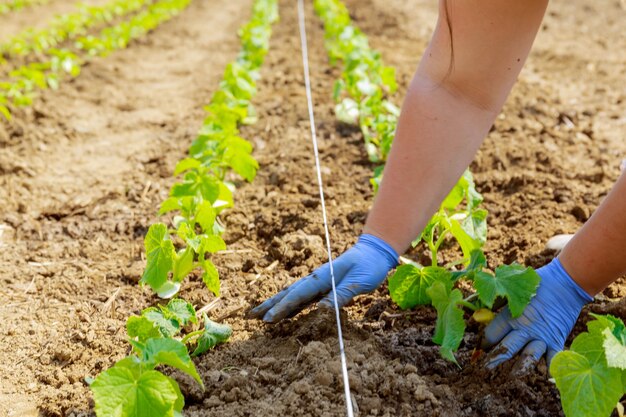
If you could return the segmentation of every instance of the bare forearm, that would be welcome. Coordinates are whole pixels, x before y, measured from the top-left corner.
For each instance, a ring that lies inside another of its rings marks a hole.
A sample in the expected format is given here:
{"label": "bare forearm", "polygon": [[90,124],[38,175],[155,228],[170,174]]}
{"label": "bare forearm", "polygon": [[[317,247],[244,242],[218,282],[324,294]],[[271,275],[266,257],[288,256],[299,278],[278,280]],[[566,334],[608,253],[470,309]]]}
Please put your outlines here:
{"label": "bare forearm", "polygon": [[559,257],[565,269],[580,286],[591,295],[597,294],[618,278],[626,274],[626,173],[623,173],[614,187],[593,215],[568,244]]}
{"label": "bare forearm", "polygon": [[493,122],[496,113],[490,110],[481,109],[463,98],[452,93],[442,86],[418,73],[414,79],[407,95],[394,142],[385,170],[381,187],[367,221],[364,232],[376,235],[386,240],[399,253],[405,252],[411,241],[418,235],[469,164]]}
{"label": "bare forearm", "polygon": [[440,17],[431,42],[423,56],[404,103],[395,138],[385,169],[381,186],[364,230],[385,240],[401,254],[417,236],[469,164],[514,84],[532,45],[547,5],[547,0],[528,0],[521,2],[504,2],[500,0],[440,0]]}

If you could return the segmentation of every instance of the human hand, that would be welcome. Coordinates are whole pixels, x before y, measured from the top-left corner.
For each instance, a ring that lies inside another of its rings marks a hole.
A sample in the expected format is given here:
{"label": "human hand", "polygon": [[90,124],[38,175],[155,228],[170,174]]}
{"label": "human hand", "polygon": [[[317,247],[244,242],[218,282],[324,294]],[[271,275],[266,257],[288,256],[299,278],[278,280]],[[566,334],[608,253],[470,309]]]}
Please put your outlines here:
{"label": "human hand", "polygon": [[[382,283],[391,269],[397,266],[398,255],[393,248],[380,238],[369,234],[362,234],[354,246],[333,261],[333,267],[335,279],[338,305],[342,307],[357,295],[372,291]],[[249,312],[248,317],[253,318],[258,318],[270,323],[275,323],[285,318],[294,316],[310,304],[323,297],[318,306],[333,308],[333,299],[330,266],[326,263],[308,276],[301,279],[264,302]]]}
{"label": "human hand", "polygon": [[487,327],[485,333],[484,347],[489,347],[499,343],[489,356],[486,368],[492,369],[511,358],[523,348],[521,363],[522,370],[528,369],[536,364],[547,351],[547,360],[549,365],[554,355],[563,349],[565,341],[572,329],[584,305],[589,302],[593,301],[593,297],[586,293],[567,273],[557,258],[550,263],[536,271],[542,279],[536,294],[531,300],[521,316],[513,319],[507,306]]}

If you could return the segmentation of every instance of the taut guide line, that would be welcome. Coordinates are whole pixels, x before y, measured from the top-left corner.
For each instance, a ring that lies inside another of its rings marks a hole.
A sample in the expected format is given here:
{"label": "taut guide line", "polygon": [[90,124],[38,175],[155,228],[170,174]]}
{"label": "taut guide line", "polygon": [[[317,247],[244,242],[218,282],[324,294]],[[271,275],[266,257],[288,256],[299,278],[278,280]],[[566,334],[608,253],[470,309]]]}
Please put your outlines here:
{"label": "taut guide line", "polygon": [[342,331],[340,314],[337,297],[329,230],[328,226],[323,186],[314,117],[309,68],[309,64],[306,31],[305,24],[305,14],[303,0],[298,0],[298,12],[303,68],[309,117],[311,132],[311,138],[313,145],[322,212],[325,235],[326,246],[329,263],[332,287],[334,308],[336,317],[342,372],[344,387],[345,402],[348,417],[354,417],[346,359]]}

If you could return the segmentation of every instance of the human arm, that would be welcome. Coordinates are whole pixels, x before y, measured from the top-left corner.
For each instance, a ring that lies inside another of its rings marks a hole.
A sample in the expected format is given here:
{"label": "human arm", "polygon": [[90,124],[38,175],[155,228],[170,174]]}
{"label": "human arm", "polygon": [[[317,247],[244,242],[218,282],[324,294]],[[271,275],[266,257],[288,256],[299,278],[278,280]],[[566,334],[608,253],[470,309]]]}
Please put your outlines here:
{"label": "human arm", "polygon": [[[396,134],[379,192],[363,232],[380,238],[379,246],[390,245],[396,254],[404,252],[412,240],[416,237],[469,164],[501,108],[528,54],[545,9],[546,0],[531,0],[523,2],[504,2],[500,0],[475,0],[458,2],[442,0],[440,6],[440,18],[431,42],[425,52],[405,99]],[[329,292],[330,286],[328,269],[325,265],[251,311],[250,316],[273,322],[292,315]],[[366,256],[354,256],[351,249],[334,262],[356,267],[337,268],[336,276],[340,307],[355,295],[375,289],[395,264],[382,263],[383,269],[362,270],[356,266],[371,259],[383,259],[385,251],[377,249]]]}
{"label": "human arm", "polygon": [[442,1],[439,7],[440,17],[430,44],[425,52],[407,93],[380,189],[368,218],[364,231],[382,238],[402,254],[420,232],[471,161],[498,114],[526,59],[543,16],[547,1],[504,2],[500,0]]}
{"label": "human arm", "polygon": [[564,346],[565,340],[571,331],[584,305],[593,300],[592,296],[598,293],[611,283],[626,273],[626,202],[626,174],[623,173],[614,187],[591,217],[564,248],[558,259],[538,270],[542,280],[537,293],[520,318],[512,319],[507,309],[500,314],[485,330],[485,347],[499,343],[489,359],[487,366],[493,368],[516,355],[523,347],[522,358],[522,368],[532,366],[547,352],[548,363]]}

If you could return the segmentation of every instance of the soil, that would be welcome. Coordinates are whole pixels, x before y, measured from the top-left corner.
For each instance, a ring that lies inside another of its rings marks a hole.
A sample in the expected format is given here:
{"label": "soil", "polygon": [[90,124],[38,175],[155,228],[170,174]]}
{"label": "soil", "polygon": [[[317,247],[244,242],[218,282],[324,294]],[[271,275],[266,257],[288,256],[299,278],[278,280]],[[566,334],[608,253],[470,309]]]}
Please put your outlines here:
{"label": "soil", "polygon": [[[251,1],[195,1],[182,14],[124,50],[91,62],[77,79],[64,83],[58,91],[43,93],[32,109],[18,110],[14,122],[0,124],[0,233],[1,325],[0,416],[93,416],[93,402],[83,377],[96,375],[129,352],[124,326],[126,318],[159,300],[136,284],[144,268],[143,237],[174,179],[170,175],[200,126],[204,105],[217,85],[225,65],[237,55],[236,29],[248,18]],[[173,371],[187,397],[186,416],[336,416],[345,415],[334,316],[314,309],[273,327],[245,319],[247,309],[324,263],[323,233],[299,54],[295,5],[283,0],[255,102],[260,122],[242,129],[242,136],[252,140],[261,168],[254,184],[237,183],[236,207],[223,214],[229,250],[214,257],[222,278],[222,297],[216,302],[198,276],[191,277],[181,294],[199,308],[211,304],[210,317],[233,326],[233,339],[195,361],[207,387],[204,393],[186,377]],[[618,19],[624,12],[620,1],[602,3],[554,1],[520,80],[471,167],[490,214],[487,254],[490,265],[518,261],[538,268],[555,256],[544,244],[554,234],[575,232],[592,213],[619,175],[619,164],[626,155],[626,119],[623,114],[626,44]],[[355,300],[343,313],[344,335],[355,408],[360,416],[562,416],[557,390],[547,380],[545,363],[529,374],[518,375],[513,363],[487,373],[473,354],[482,329],[472,323],[458,353],[461,370],[441,359],[431,340],[435,316],[430,308],[419,308],[406,315],[392,306],[385,287]],[[363,225],[372,196],[368,182],[373,166],[368,162],[358,129],[335,122],[330,95],[339,70],[328,66],[320,22],[307,10],[314,99],[334,254],[352,245]],[[427,1],[378,0],[348,0],[353,17],[388,64],[396,66],[401,90],[393,100],[399,104],[436,20],[436,5]],[[607,289],[583,314],[573,334],[582,331],[589,311],[614,314],[626,319],[626,282],[623,278]],[[46,6],[28,11],[35,21]],[[418,259],[425,256],[419,248],[408,255]]]}

